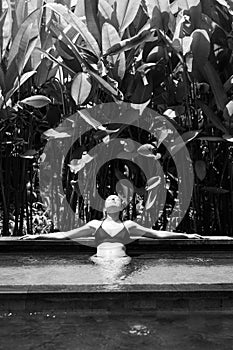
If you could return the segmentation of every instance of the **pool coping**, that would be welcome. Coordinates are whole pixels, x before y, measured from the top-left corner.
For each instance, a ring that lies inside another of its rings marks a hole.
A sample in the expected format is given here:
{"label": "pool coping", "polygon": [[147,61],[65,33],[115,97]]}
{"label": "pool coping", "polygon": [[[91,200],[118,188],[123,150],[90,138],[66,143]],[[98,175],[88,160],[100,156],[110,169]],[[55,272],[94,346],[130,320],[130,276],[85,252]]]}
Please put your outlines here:
{"label": "pool coping", "polygon": [[99,294],[103,293],[112,294],[121,293],[125,294],[134,293],[151,293],[162,294],[166,293],[170,294],[183,293],[204,293],[209,292],[220,293],[227,292],[233,295],[233,283],[188,283],[166,284],[123,284],[117,283],[112,285],[110,284],[101,285],[95,284],[73,284],[53,284],[49,285],[44,284],[38,285],[0,285],[0,296],[7,294],[55,294],[64,294],[68,293],[77,294]]}
{"label": "pool coping", "polygon": [[65,311],[79,312],[79,314],[83,314],[110,313],[108,314],[127,312],[139,312],[143,314],[150,312],[153,316],[157,311],[187,311],[189,312],[202,311],[233,312],[233,288],[228,286],[225,290],[215,285],[216,289],[206,290],[202,284],[202,289],[197,290],[188,290],[186,285],[184,289],[162,290],[130,290],[132,291],[115,290],[87,291],[78,291],[70,288],[65,291],[61,289],[57,290],[50,290],[46,289],[38,291],[35,287],[20,289],[14,291],[7,289],[0,291],[0,313],[9,312],[39,312],[48,311],[52,312]]}
{"label": "pool coping", "polygon": [[[161,250],[171,251],[210,250],[233,250],[233,238],[228,236],[206,236],[204,240],[188,239],[154,239],[143,237],[138,237],[126,246],[128,254],[137,252],[140,253],[144,251],[151,252]],[[95,244],[93,238],[85,238],[74,240],[36,240],[34,241],[20,240],[16,237],[0,237],[0,252],[17,251],[44,251],[48,250],[53,251],[73,251],[88,252],[92,253],[95,252]]]}

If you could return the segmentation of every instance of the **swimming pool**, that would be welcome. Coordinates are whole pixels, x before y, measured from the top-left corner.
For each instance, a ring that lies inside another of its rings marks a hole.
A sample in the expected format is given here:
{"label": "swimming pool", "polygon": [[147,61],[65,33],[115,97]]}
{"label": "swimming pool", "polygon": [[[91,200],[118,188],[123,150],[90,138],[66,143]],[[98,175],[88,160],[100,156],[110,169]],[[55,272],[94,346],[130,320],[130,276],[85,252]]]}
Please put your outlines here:
{"label": "swimming pool", "polygon": [[79,254],[72,252],[61,253],[53,252],[42,252],[26,253],[18,252],[16,253],[4,253],[0,254],[0,275],[1,273],[0,285],[23,285],[27,286],[54,285],[99,286],[106,287],[111,284],[118,285],[118,289],[122,290],[131,285],[143,286],[150,285],[154,285],[199,284],[220,284],[233,283],[233,252],[194,252],[159,252],[156,254],[143,254],[132,258],[131,262],[125,266],[121,259],[113,261],[106,261],[102,264],[95,264],[91,262],[88,254]]}
{"label": "swimming pool", "polygon": [[114,315],[105,312],[86,315],[76,311],[62,312],[44,312],[12,313],[0,314],[0,349],[3,350],[56,350],[90,350],[94,349],[107,350],[187,350],[229,350],[233,348],[233,313],[208,312],[197,312],[193,313],[175,312],[158,312],[152,315],[125,313]]}
{"label": "swimming pool", "polygon": [[25,241],[13,242],[0,241],[0,349],[8,350],[49,349],[83,350],[96,348],[101,349],[202,349],[233,349],[233,256],[232,241],[201,243],[187,241],[157,242],[149,246],[147,242],[139,242],[128,248],[132,257],[129,265],[114,264],[96,265],[89,260],[93,250],[73,245],[68,242],[29,242]]}

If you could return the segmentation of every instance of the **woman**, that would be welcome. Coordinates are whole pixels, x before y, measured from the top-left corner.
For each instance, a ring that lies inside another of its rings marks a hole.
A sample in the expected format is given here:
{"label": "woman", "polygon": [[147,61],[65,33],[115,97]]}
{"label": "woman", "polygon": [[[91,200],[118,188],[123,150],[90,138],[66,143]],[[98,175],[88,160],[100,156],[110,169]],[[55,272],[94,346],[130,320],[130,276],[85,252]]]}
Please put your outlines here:
{"label": "woman", "polygon": [[167,231],[158,231],[144,227],[130,220],[123,222],[120,218],[120,214],[124,208],[122,200],[116,195],[111,195],[106,199],[104,211],[106,216],[103,220],[93,220],[81,227],[65,232],[57,232],[48,234],[34,235],[27,235],[20,238],[23,239],[77,239],[83,237],[87,237],[94,236],[97,248],[97,252],[96,257],[105,258],[127,257],[125,250],[125,245],[133,240],[137,236],[145,236],[145,237],[161,239],[165,238],[186,238],[199,239],[204,238],[197,234],[176,233]]}

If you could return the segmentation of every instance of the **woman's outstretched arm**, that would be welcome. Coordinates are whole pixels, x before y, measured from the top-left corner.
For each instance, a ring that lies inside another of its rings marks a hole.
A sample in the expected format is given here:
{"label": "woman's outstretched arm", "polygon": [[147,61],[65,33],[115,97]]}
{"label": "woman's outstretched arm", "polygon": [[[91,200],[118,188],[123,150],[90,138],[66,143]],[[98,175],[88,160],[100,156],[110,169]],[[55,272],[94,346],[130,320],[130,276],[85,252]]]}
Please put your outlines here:
{"label": "woman's outstretched arm", "polygon": [[132,221],[130,225],[129,226],[129,231],[132,236],[142,236],[150,238],[165,239],[192,239],[203,239],[204,237],[200,235],[196,234],[191,234],[174,232],[158,230],[156,230],[144,227]]}
{"label": "woman's outstretched arm", "polygon": [[26,235],[19,238],[21,239],[30,240],[30,239],[34,240],[35,239],[56,240],[56,239],[60,240],[65,239],[76,239],[84,237],[90,237],[95,231],[96,221],[98,220],[93,220],[78,228],[64,232],[55,232],[47,234],[30,235]]}

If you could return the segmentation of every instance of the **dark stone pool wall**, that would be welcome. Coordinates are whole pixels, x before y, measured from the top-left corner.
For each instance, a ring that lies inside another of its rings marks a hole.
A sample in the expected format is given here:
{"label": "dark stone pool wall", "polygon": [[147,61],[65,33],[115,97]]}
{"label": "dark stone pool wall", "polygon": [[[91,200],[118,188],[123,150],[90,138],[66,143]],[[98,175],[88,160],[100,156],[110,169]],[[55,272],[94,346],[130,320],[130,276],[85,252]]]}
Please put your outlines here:
{"label": "dark stone pool wall", "polygon": [[136,285],[124,291],[90,291],[90,289],[84,291],[85,288],[75,287],[71,288],[58,286],[55,286],[51,289],[44,285],[44,292],[42,288],[33,288],[23,291],[24,288],[5,288],[5,290],[0,289],[0,312],[9,312],[26,311],[30,312],[49,311],[78,311],[88,313],[104,312],[115,313],[129,312],[154,313],[158,311],[187,311],[191,312],[198,311],[233,311],[233,286],[226,288],[218,288],[211,286],[202,286],[202,288],[193,287],[189,285],[184,287],[179,285],[174,292],[173,287],[159,290],[135,290]]}

